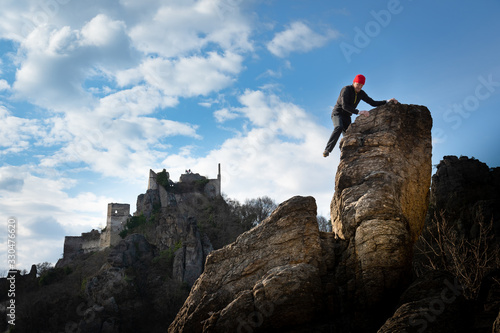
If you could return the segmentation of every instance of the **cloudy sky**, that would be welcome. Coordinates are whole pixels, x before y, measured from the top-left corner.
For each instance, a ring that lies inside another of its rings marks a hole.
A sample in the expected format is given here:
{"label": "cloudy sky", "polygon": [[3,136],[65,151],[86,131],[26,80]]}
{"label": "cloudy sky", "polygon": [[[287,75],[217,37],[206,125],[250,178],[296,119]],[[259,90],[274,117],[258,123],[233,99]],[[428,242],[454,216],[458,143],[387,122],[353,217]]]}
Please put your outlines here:
{"label": "cloudy sky", "polygon": [[[273,0],[3,0],[0,15],[0,193],[1,247],[6,249],[8,217],[17,218],[18,268],[22,269],[43,261],[56,262],[62,255],[64,235],[77,235],[105,225],[108,202],[130,203],[134,212],[137,195],[146,191],[149,169],[167,169],[175,181],[186,168],[215,179],[219,162],[222,166],[222,190],[228,197],[240,200],[268,196],[279,203],[295,195],[315,196],[319,214],[328,217],[339,153],[338,146],[326,160],[321,154],[333,127],[329,115],[342,87],[351,83],[357,73],[368,77],[364,89],[374,100],[397,98],[401,103],[426,105],[433,114],[433,164],[437,164],[444,155],[463,155],[477,158],[492,167],[500,166],[500,83],[499,2],[495,0],[470,1],[392,0],[375,1]],[[0,254],[0,272],[7,268],[7,250]],[[361,103],[359,110],[371,108]]]}

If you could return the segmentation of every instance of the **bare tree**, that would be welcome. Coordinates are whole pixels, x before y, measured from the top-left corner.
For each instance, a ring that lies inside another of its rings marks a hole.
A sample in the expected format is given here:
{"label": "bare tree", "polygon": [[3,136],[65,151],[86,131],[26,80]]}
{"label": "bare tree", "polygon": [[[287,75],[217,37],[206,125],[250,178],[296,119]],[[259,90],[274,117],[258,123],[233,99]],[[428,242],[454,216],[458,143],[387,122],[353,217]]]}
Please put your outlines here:
{"label": "bare tree", "polygon": [[500,268],[499,246],[495,239],[493,228],[493,219],[488,223],[484,221],[483,216],[479,214],[474,222],[477,230],[474,237],[458,232],[457,228],[446,219],[443,212],[435,216],[426,226],[416,245],[414,267],[417,275],[421,275],[430,270],[447,270],[456,276],[464,289],[464,296],[469,299],[475,299],[479,291],[483,277],[493,270]]}
{"label": "bare tree", "polygon": [[319,231],[326,232],[331,232],[332,230],[332,228],[330,220],[328,220],[323,216],[318,216],[317,219],[318,223]]}
{"label": "bare tree", "polygon": [[247,199],[243,205],[239,201],[231,199],[226,199],[226,201],[237,218],[242,224],[247,226],[250,228],[257,225],[267,218],[277,207],[277,205],[274,200],[266,196],[253,199]]}
{"label": "bare tree", "polygon": [[37,275],[38,277],[40,276],[47,271],[53,268],[52,264],[48,262],[42,262],[44,263],[40,263],[36,264],[37,271]]}

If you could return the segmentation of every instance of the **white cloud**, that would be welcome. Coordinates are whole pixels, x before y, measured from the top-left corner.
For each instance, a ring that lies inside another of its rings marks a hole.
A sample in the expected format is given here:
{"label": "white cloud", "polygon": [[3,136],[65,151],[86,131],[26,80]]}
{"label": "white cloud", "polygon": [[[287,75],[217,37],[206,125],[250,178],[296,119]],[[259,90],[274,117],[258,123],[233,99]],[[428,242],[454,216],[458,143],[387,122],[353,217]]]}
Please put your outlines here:
{"label": "white cloud", "polygon": [[145,116],[155,110],[156,106],[165,104],[164,98],[157,90],[139,86],[131,89],[121,91],[101,99],[99,105],[93,110],[68,113],[62,118],[54,118],[52,130],[42,141],[45,145],[58,142],[64,146],[53,155],[41,157],[40,165],[44,167],[54,167],[71,163],[84,163],[94,171],[106,176],[125,179],[137,176],[139,177],[160,159],[166,156],[165,149],[168,145],[164,141],[173,136],[184,136],[199,139],[195,125]]}
{"label": "white cloud", "polygon": [[[0,79],[0,91],[7,90],[11,89],[9,84],[6,80],[2,79]],[[1,70],[0,73],[1,75]]]}
{"label": "white cloud", "polygon": [[162,95],[159,90],[148,86],[138,85],[128,89],[124,89],[108,95],[100,99],[98,104],[95,109],[95,110],[98,115],[110,118],[126,117],[146,115],[153,113],[155,109],[159,107],[163,108],[176,106],[178,102],[176,98]]}
{"label": "white cloud", "polygon": [[28,149],[30,145],[30,141],[37,139],[42,138],[45,134],[42,124],[37,120],[28,119],[16,117],[6,108],[0,105],[0,128],[2,129],[0,132],[0,156],[8,154],[17,153]]}
{"label": "white cloud", "polygon": [[227,87],[235,81],[235,77],[242,69],[243,56],[231,52],[227,52],[221,55],[214,52],[210,52],[205,56],[194,56],[172,60],[162,58],[146,59],[139,68],[123,72],[118,75],[120,85],[127,85],[143,78],[150,85],[162,91],[163,95],[175,97],[191,97],[199,95],[206,95],[210,93],[218,91]]}
{"label": "white cloud", "polygon": [[[166,6],[158,1],[149,1],[146,8],[129,1],[121,3],[123,11],[120,19],[112,19],[110,14],[97,14],[86,20],[90,10],[83,10],[80,17],[69,9],[79,5],[71,3],[61,6],[50,25],[36,25],[22,41],[17,60],[20,64],[12,87],[15,97],[28,100],[38,106],[66,114],[99,108],[109,98],[124,104],[107,111],[113,113],[120,112],[127,108],[133,113],[145,115],[158,108],[177,106],[179,97],[204,96],[228,87],[235,82],[237,76],[243,69],[243,56],[238,52],[244,52],[252,48],[248,40],[250,29],[249,25],[240,13],[236,3],[228,7],[226,1],[203,1],[173,2]],[[146,107],[134,103],[132,94],[140,92],[148,89],[147,95],[154,98],[146,100]],[[121,94],[110,87],[118,83],[118,89],[145,84],[145,89],[127,89]],[[151,58],[140,54],[135,48],[142,50],[146,43],[155,55]],[[54,23],[67,22],[68,17],[76,15],[73,25],[58,26]],[[174,45],[168,45],[171,38],[175,45],[182,45],[183,50],[177,52]],[[203,53],[197,52],[206,46],[215,51]],[[99,94],[108,95],[98,99]],[[109,87],[104,90],[103,83]],[[169,52],[162,52],[163,47]]]}
{"label": "white cloud", "polygon": [[75,104],[84,105],[91,105],[95,100],[92,96],[84,87],[85,81],[97,75],[107,79],[107,74],[124,66],[131,65],[135,62],[124,27],[121,21],[113,21],[100,14],[87,24],[81,31],[72,29],[68,26],[57,29],[46,26],[42,26],[32,31],[21,45],[20,52],[23,56],[18,60],[21,64],[16,74],[16,82],[12,85],[17,98],[26,98],[38,105],[46,108],[65,112],[69,108],[73,108]]}
{"label": "white cloud", "polygon": [[235,119],[239,117],[240,116],[239,113],[232,111],[226,108],[222,108],[224,109],[220,109],[214,112],[214,116],[219,123],[226,122],[224,121]]}
{"label": "white cloud", "polygon": [[165,146],[160,143],[168,137],[177,136],[199,137],[196,133],[196,127],[192,125],[169,120],[129,115],[115,119],[110,115],[104,115],[95,112],[83,114],[71,114],[66,117],[64,130],[72,136],[59,151],[52,155],[41,158],[40,166],[53,167],[67,163],[78,163],[82,162],[89,166],[92,170],[105,176],[126,179],[138,175],[140,176],[160,159],[166,156]]}
{"label": "white cloud", "polygon": [[[108,1],[104,2],[100,0],[73,1],[67,0],[47,0],[43,1],[35,0],[25,0],[21,1],[4,1],[2,4],[2,10],[0,13],[0,37],[18,42],[23,42],[27,36],[35,30],[43,26],[61,27],[70,25],[74,27],[81,26],[100,13],[109,14],[116,14],[120,4],[116,1]],[[120,13],[125,16],[137,14],[138,10],[134,12],[128,13],[124,11]],[[139,1],[140,7],[144,11],[146,1]]]}
{"label": "white cloud", "polygon": [[6,172],[2,172],[1,174],[0,172],[0,189],[1,189],[7,192],[18,192],[22,190],[24,183],[24,179],[20,178],[18,175],[14,174],[10,174]]}
{"label": "white cloud", "polygon": [[304,53],[316,48],[322,47],[324,45],[330,40],[339,36],[338,32],[330,29],[323,35],[317,33],[312,30],[303,22],[298,21],[292,23],[287,29],[276,34],[275,36],[267,45],[268,50],[273,54],[279,57],[285,57],[292,52],[300,52]]}
{"label": "white cloud", "polygon": [[82,43],[83,45],[88,44],[100,47],[111,45],[115,44],[117,40],[124,39],[128,39],[124,33],[126,29],[126,24],[122,21],[114,21],[109,18],[106,15],[100,14],[95,17],[89,22],[81,29],[81,33],[83,37]]}
{"label": "white cloud", "polygon": [[163,4],[156,12],[152,19],[139,23],[131,29],[130,35],[138,49],[146,53],[157,54],[166,58],[179,57],[198,52],[209,45],[214,44],[225,50],[236,51],[245,51],[253,49],[249,37],[251,29],[247,19],[239,12],[239,7],[235,4],[229,8],[226,0],[203,0],[201,1],[185,1],[171,2],[167,5]]}

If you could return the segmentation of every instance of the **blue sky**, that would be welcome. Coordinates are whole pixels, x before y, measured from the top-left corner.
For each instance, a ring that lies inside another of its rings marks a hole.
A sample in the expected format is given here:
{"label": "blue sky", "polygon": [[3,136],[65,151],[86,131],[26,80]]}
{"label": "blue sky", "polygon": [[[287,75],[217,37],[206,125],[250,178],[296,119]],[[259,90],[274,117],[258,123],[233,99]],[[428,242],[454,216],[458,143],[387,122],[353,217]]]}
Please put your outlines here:
{"label": "blue sky", "polygon": [[[374,100],[397,98],[401,103],[427,105],[433,116],[433,164],[438,164],[444,155],[472,156],[493,167],[499,166],[500,44],[498,40],[500,4],[497,0],[472,1],[430,0],[347,1],[157,0],[22,0],[4,0],[0,14],[0,219],[6,222],[13,215],[18,221],[18,269],[44,261],[55,262],[62,254],[64,235],[77,235],[105,225],[108,202],[130,203],[134,212],[137,195],[146,191],[149,170],[167,169],[175,181],[186,168],[214,179],[219,162],[222,166],[223,192],[229,197],[242,201],[267,195],[279,203],[295,195],[315,196],[319,214],[328,217],[339,156],[338,146],[326,160],[321,154],[333,127],[329,115],[342,87],[351,83],[357,73],[367,77],[364,89]],[[0,254],[0,270],[6,270],[7,254]],[[1,242],[6,249],[7,228],[0,230]],[[359,109],[371,109],[365,103]]]}

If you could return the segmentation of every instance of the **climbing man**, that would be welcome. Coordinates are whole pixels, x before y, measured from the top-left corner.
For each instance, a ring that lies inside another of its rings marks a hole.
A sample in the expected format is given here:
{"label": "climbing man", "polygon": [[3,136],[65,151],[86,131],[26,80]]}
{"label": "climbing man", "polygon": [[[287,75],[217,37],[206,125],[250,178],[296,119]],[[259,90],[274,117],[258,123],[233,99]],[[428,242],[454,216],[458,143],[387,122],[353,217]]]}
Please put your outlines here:
{"label": "climbing man", "polygon": [[393,98],[386,101],[375,101],[366,94],[362,89],[365,83],[365,77],[359,73],[354,79],[352,85],[345,86],[341,91],[335,106],[333,108],[331,117],[334,125],[334,129],[329,139],[323,154],[324,158],[328,156],[335,146],[340,136],[340,134],[345,132],[351,123],[351,114],[360,114],[364,116],[369,116],[369,111],[360,111],[356,109],[358,103],[362,100],[372,106],[379,106],[390,102],[397,103],[399,102]]}

